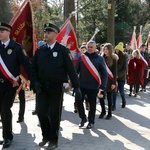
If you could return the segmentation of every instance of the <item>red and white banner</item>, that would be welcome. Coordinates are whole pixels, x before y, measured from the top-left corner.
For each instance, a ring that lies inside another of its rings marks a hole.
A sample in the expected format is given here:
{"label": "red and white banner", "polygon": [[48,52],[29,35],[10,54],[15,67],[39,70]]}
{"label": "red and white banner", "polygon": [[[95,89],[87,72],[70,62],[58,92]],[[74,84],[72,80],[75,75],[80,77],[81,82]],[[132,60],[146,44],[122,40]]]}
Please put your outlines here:
{"label": "red and white banner", "polygon": [[72,25],[70,19],[70,18],[68,19],[67,20],[62,27],[56,39],[58,42],[67,47],[70,51],[73,58],[74,64],[75,66],[78,59],[80,52],[77,45],[77,41],[73,26]]}
{"label": "red and white banner", "polygon": [[142,39],[142,33],[141,35],[142,31],[142,24],[140,27],[140,31],[139,35],[137,39],[137,48],[138,48],[143,44]]}
{"label": "red and white banner", "polygon": [[95,79],[99,85],[101,85],[101,81],[100,76],[97,70],[88,57],[84,54],[82,54],[81,57],[83,61],[83,62],[89,71]]}
{"label": "red and white banner", "polygon": [[136,26],[134,26],[134,28],[132,36],[130,43],[131,43],[131,47],[133,50],[137,49],[137,45],[136,36],[135,29],[136,31]]}

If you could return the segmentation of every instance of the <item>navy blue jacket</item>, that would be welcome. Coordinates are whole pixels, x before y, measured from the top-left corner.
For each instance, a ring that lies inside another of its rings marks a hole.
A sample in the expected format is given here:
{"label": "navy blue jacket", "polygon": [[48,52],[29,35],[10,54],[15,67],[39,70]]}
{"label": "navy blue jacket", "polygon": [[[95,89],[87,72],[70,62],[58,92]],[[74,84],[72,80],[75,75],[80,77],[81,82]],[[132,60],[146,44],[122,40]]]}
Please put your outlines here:
{"label": "navy blue jacket", "polygon": [[[21,72],[20,67],[21,63],[22,64],[30,80],[31,67],[31,63],[28,56],[27,55],[25,51],[26,50],[23,50],[22,46],[16,42],[14,40],[10,39],[10,42],[8,46],[4,49],[2,48],[2,44],[0,40],[0,53],[3,60],[8,69],[14,77],[15,77],[19,76]],[[5,78],[2,72],[0,70],[0,78]]]}
{"label": "navy blue jacket", "polygon": [[53,49],[51,50],[49,50],[46,44],[38,48],[33,58],[32,65],[32,82],[34,85],[34,82],[39,82],[43,84],[53,84],[58,83],[62,84],[64,81],[65,83],[67,78],[69,74],[69,76],[73,85],[73,87],[79,87],[79,81],[76,74],[72,59],[70,51],[64,46],[57,42],[56,43]]}
{"label": "navy blue jacket", "polygon": [[95,52],[91,54],[90,54],[86,52],[85,54],[84,52],[85,55],[89,57],[90,60],[93,64],[99,73],[101,78],[101,84],[99,88],[99,86],[96,80],[88,70],[82,60],[80,56],[76,65],[76,70],[79,75],[80,87],[83,88],[91,89],[96,90],[100,88],[103,89],[103,91],[106,87],[107,82],[108,78],[107,73],[105,62],[103,58]]}

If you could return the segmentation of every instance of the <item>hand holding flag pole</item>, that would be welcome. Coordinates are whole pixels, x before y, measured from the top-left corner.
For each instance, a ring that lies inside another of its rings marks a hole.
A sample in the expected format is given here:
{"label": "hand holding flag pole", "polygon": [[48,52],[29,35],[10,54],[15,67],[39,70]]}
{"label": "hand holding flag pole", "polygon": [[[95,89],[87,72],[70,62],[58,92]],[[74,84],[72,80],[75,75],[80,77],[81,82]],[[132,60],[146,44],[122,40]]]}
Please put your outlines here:
{"label": "hand holding flag pole", "polygon": [[16,96],[20,91],[25,85],[28,89],[30,85],[30,81],[28,80],[27,80],[22,74],[19,76],[22,81],[22,82],[16,92]]}

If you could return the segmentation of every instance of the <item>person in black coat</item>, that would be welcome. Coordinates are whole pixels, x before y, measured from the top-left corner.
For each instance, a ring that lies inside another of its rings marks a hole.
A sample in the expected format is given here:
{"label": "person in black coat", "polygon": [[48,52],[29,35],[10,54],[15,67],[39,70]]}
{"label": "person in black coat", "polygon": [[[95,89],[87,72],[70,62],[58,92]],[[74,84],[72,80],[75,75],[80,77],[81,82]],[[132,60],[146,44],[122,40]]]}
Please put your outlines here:
{"label": "person in black coat", "polygon": [[59,28],[55,25],[50,23],[44,25],[44,40],[45,38],[47,44],[45,44],[37,49],[33,58],[32,65],[32,69],[31,84],[35,86],[34,87],[36,94],[38,98],[37,99],[37,114],[40,122],[42,133],[43,138],[42,142],[39,143],[39,146],[43,146],[47,143],[49,143],[47,149],[53,149],[57,147],[58,145],[58,141],[59,129],[61,117],[61,111],[63,96],[63,89],[62,91],[63,84],[66,80],[69,75],[71,81],[76,95],[75,96],[80,98],[81,97],[81,93],[79,87],[79,83],[75,69],[73,63],[71,54],[69,50],[64,46],[60,44],[56,41],[56,37],[59,32]]}
{"label": "person in black coat", "polygon": [[2,123],[2,130],[3,130],[2,134],[4,141],[2,142],[1,140],[0,144],[3,144],[3,148],[6,148],[10,146],[13,139],[12,128],[12,116],[11,107],[12,107],[18,85],[19,85],[17,80],[18,80],[20,73],[20,65],[22,64],[25,70],[29,77],[30,77],[31,67],[31,63],[25,51],[26,50],[23,50],[22,46],[10,38],[10,34],[12,27],[8,24],[0,22],[0,111]]}
{"label": "person in black coat", "polygon": [[[89,122],[87,126],[88,129],[90,129],[94,127],[95,120],[96,104],[97,95],[99,91],[99,89],[105,90],[105,89],[107,82],[107,72],[105,62],[103,58],[99,55],[97,54],[96,49],[96,43],[92,41],[89,41],[87,45],[87,52],[86,52],[80,56],[76,65],[76,70],[79,75],[80,87],[82,95],[82,99],[77,99],[77,104],[79,115],[80,119],[81,117],[81,122],[79,125],[79,127],[83,127],[84,125],[87,121],[83,104],[84,98],[86,94],[89,102],[90,108],[90,110],[88,116],[88,120]],[[96,73],[97,72],[101,79],[101,84],[99,84],[87,67],[84,62],[82,58],[82,55],[86,55],[84,56],[87,57],[94,66],[95,70],[94,72]]]}
{"label": "person in black coat", "polygon": [[[110,72],[109,73],[107,85],[105,91],[107,95],[108,107],[108,113],[106,117],[107,120],[111,119],[112,115],[112,106],[113,92],[115,92],[116,88],[117,72],[117,64],[116,57],[113,53],[113,47],[111,43],[106,43],[104,46],[103,50],[103,54],[102,55]],[[103,118],[106,113],[105,106],[104,97],[103,97],[101,98],[100,99],[100,104],[102,108],[101,114],[100,114],[99,118]]]}

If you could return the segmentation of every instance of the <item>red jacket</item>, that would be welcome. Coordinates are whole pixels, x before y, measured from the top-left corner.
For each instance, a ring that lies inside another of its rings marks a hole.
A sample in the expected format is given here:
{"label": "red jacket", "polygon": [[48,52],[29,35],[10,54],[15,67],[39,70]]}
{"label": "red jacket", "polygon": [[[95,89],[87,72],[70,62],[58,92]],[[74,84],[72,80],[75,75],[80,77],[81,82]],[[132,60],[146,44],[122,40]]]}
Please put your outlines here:
{"label": "red jacket", "polygon": [[143,85],[144,83],[143,77],[144,69],[144,61],[143,63],[142,59],[131,58],[128,65],[128,74],[127,83],[130,85]]}

